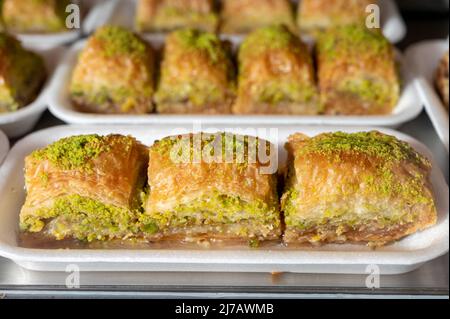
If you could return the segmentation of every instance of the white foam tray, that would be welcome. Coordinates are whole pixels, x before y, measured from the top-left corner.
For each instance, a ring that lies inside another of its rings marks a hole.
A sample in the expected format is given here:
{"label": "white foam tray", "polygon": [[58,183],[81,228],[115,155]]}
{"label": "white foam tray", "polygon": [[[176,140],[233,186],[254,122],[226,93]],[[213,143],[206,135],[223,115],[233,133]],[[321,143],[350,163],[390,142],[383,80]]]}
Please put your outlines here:
{"label": "white foam tray", "polygon": [[[263,272],[332,273],[365,273],[367,265],[377,264],[383,274],[403,273],[414,269],[426,262],[446,253],[449,245],[449,196],[448,187],[435,161],[431,178],[436,196],[438,219],[437,225],[422,232],[417,233],[385,247],[373,250],[363,245],[327,245],[315,248],[288,249],[284,248],[260,249],[243,248],[222,250],[218,249],[206,249],[172,250],[168,249],[128,250],[75,250],[30,249],[18,247],[18,216],[25,197],[23,168],[25,156],[34,150],[65,136],[92,133],[106,134],[110,133],[131,134],[147,145],[151,145],[154,141],[168,135],[200,130],[210,132],[225,131],[237,133],[246,133],[256,135],[269,140],[279,146],[279,162],[282,166],[286,156],[283,146],[288,136],[295,132],[302,132],[312,136],[324,132],[340,130],[351,132],[365,130],[364,128],[310,127],[284,127],[270,131],[263,128],[258,131],[256,126],[238,127],[216,126],[216,128],[183,126],[177,127],[156,125],[127,127],[117,126],[104,127],[82,126],[61,126],[36,132],[20,141],[13,147],[0,170],[0,256],[11,259],[21,266],[28,269],[46,271],[64,271],[67,264],[77,264],[83,271],[146,271]],[[432,160],[432,155],[423,144],[401,133],[386,129],[378,129],[383,132],[394,135],[410,143],[420,152]]]}
{"label": "white foam tray", "polygon": [[[381,25],[384,35],[393,43],[398,43],[406,36],[406,25],[394,0],[379,0],[381,15]],[[108,16],[107,23],[110,24],[121,25],[131,29],[135,30],[136,4],[137,0],[122,0],[117,2],[112,14]],[[153,33],[156,38],[160,38],[165,34],[161,33]],[[298,2],[298,0],[290,0],[293,2]]]}
{"label": "white foam tray", "polygon": [[55,47],[50,49],[34,48],[27,48],[37,53],[43,57],[45,61],[47,70],[47,80],[36,99],[32,103],[13,112],[5,113],[0,113],[0,128],[9,138],[21,136],[30,131],[37,122],[42,114],[46,110],[47,104],[47,95],[52,77],[57,65],[64,53],[66,49],[62,47]]}
{"label": "white foam tray", "polygon": [[9,141],[6,135],[0,130],[0,165],[1,165],[9,150]]}
{"label": "white foam tray", "polygon": [[[298,116],[290,115],[286,116],[280,115],[175,115],[156,114],[134,115],[119,115],[84,113],[76,110],[70,100],[68,88],[73,70],[76,64],[79,53],[85,45],[86,41],[82,40],[74,44],[67,53],[57,70],[51,84],[48,101],[50,110],[55,116],[68,123],[75,124],[157,124],[165,123],[170,124],[201,122],[211,124],[257,124],[280,125],[348,125],[396,127],[417,117],[424,109],[413,83],[414,76],[403,60],[401,53],[397,52],[398,61],[401,67],[402,89],[400,100],[391,114],[376,116]],[[146,38],[155,47],[160,47],[163,39],[150,39]]]}
{"label": "white foam tray", "polygon": [[448,151],[449,149],[449,115],[435,87],[435,76],[440,62],[445,53],[449,50],[449,44],[448,40],[430,40],[417,43],[409,47],[406,51],[405,56],[408,64],[415,68],[417,76],[415,83],[420,97],[440,139]]}
{"label": "white foam tray", "polygon": [[77,30],[46,34],[40,34],[38,33],[34,34],[20,33],[16,35],[22,42],[29,46],[44,48],[49,48],[73,42],[77,40],[82,34],[89,34],[94,30],[107,22],[111,15],[119,0],[80,0],[81,4],[86,10],[86,14],[82,20],[81,29]]}

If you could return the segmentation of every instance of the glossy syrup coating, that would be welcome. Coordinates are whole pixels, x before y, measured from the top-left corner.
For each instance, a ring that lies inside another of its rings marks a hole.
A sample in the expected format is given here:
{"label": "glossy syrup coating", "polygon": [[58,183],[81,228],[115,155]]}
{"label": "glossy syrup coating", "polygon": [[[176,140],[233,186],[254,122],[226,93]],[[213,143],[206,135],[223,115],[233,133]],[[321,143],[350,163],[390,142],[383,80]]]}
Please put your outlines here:
{"label": "glossy syrup coating", "polygon": [[70,86],[70,92],[71,98],[77,108],[83,111],[91,113],[130,114],[144,114],[153,111],[153,96],[155,88],[155,54],[152,48],[137,35],[122,27],[112,26],[106,26],[97,30],[89,39],[79,55],[77,63],[72,75]]}
{"label": "glossy syrup coating", "polygon": [[358,133],[347,133],[339,132],[322,134],[311,138],[301,134],[291,136],[286,146],[289,153],[288,174],[282,201],[282,208],[285,218],[286,228],[284,239],[286,243],[364,242],[374,246],[380,246],[436,224],[437,216],[433,193],[429,179],[431,163],[406,143],[388,135],[373,131]]}

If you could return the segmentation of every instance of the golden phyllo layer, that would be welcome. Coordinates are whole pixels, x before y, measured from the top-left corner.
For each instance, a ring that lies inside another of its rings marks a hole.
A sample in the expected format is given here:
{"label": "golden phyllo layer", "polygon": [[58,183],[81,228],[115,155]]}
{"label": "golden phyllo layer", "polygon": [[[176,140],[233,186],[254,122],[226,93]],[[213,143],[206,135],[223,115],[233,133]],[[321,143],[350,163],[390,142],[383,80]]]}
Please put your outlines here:
{"label": "golden phyllo layer", "polygon": [[143,32],[150,31],[170,31],[181,28],[193,28],[211,32],[216,31],[218,23],[218,17],[215,10],[214,0],[139,0],[137,7],[136,25],[138,30]]}
{"label": "golden phyllo layer", "polygon": [[280,236],[280,216],[277,191],[277,165],[276,160],[277,152],[270,143],[256,138],[225,133],[209,134],[200,134],[169,137],[155,143],[150,149],[150,156],[148,172],[149,193],[145,206],[145,212],[141,219],[141,228],[150,240],[176,239],[184,241],[197,240],[243,240],[255,244],[260,240],[273,240]]}
{"label": "golden phyllo layer", "polygon": [[45,64],[42,58],[36,54],[23,48],[20,43],[13,37],[4,33],[0,32],[0,113],[11,112],[16,110],[32,102],[38,94],[46,78],[46,71]]}
{"label": "golden phyllo layer", "polygon": [[432,191],[429,179],[431,163],[406,143],[388,135],[374,131],[372,132],[351,134],[339,132],[322,134],[312,138],[299,134],[291,136],[286,146],[289,153],[287,180],[282,200],[282,209],[284,213],[286,226],[284,241],[289,244],[302,243],[327,243],[362,242],[377,246],[382,245],[436,224],[437,215]]}
{"label": "golden phyllo layer", "polygon": [[80,55],[72,76],[70,87],[70,96],[78,108],[83,111],[97,113],[130,114],[143,114],[152,111],[153,107],[152,100],[154,91],[155,73],[155,58],[153,50],[147,43],[135,34],[125,28],[114,26],[106,26],[99,29],[90,37]]}
{"label": "golden phyllo layer", "polygon": [[239,114],[317,114],[320,110],[319,97],[316,85],[312,59],[306,45],[296,36],[283,26],[270,26],[255,31],[246,38],[239,51],[239,64],[238,97],[233,108],[233,112]]}
{"label": "golden phyllo layer", "polygon": [[20,213],[20,225],[22,232],[39,233],[59,240],[69,238],[91,241],[95,240],[124,239],[137,234],[137,221],[141,208],[141,198],[146,178],[145,171],[148,158],[147,148],[131,137],[116,135],[101,136],[97,135],[82,135],[62,139],[29,155],[25,161],[25,178],[27,194],[26,201]]}
{"label": "golden phyllo layer", "polygon": [[351,25],[365,26],[369,14],[366,9],[371,9],[371,5],[377,4],[378,0],[335,0],[331,1],[327,0],[302,0],[298,8],[298,17],[297,22],[300,28],[301,33],[307,33],[313,35],[318,35],[319,32],[338,26]]}
{"label": "golden phyllo layer", "polygon": [[237,34],[250,32],[262,27],[278,24],[287,26],[291,31],[296,33],[297,29],[294,18],[293,7],[289,0],[225,0],[222,5],[222,21],[221,32],[229,34]]}
{"label": "golden phyllo layer", "polygon": [[364,27],[352,26],[332,28],[319,37],[316,49],[316,58],[317,62],[319,87],[324,108],[327,114],[354,115],[378,115],[391,113],[399,99],[400,89],[400,83],[396,65],[394,48],[384,36],[379,33],[371,31]]}
{"label": "golden phyllo layer", "polygon": [[214,34],[191,29],[184,29],[176,31],[169,35],[166,41],[159,83],[155,98],[157,105],[157,112],[162,113],[193,113],[222,114],[230,113],[232,101],[235,94],[234,71],[229,47]]}
{"label": "golden phyllo layer", "polygon": [[66,19],[67,15],[66,11],[66,7],[74,1],[68,0],[0,0],[0,13],[2,13],[3,21],[7,30],[11,32],[24,33],[45,33],[58,32],[67,30],[66,25]]}

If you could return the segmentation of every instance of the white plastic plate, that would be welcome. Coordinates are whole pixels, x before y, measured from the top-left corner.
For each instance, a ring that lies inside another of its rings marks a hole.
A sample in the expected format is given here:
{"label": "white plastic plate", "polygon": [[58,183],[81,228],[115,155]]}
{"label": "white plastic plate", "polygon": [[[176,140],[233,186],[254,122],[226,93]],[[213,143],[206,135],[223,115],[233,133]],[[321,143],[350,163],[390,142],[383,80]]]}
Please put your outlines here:
{"label": "white plastic plate", "polygon": [[47,69],[47,80],[36,99],[32,103],[13,112],[5,113],[0,113],[0,129],[10,137],[16,137],[21,136],[30,131],[38,121],[41,115],[45,110],[47,106],[47,96],[49,87],[54,71],[65,51],[64,47],[57,47],[49,49],[28,48],[37,53],[43,57],[45,61]]}
{"label": "white plastic plate", "polygon": [[22,42],[29,46],[44,48],[49,48],[76,41],[82,34],[89,34],[98,27],[106,23],[113,11],[119,0],[81,0],[80,2],[86,14],[82,19],[81,28],[80,30],[67,31],[55,33],[43,34],[34,34],[20,33],[16,35]]}
{"label": "white plastic plate", "polygon": [[9,141],[6,135],[0,130],[0,165],[1,165],[9,150]]}
{"label": "white plastic plate", "polygon": [[415,83],[418,89],[418,93],[433,124],[442,142],[448,151],[449,149],[449,115],[442,101],[435,88],[435,76],[440,62],[445,53],[449,50],[449,44],[448,40],[431,40],[418,43],[411,46],[406,50],[405,57],[409,65],[415,68],[417,76]]}
{"label": "white plastic plate", "polygon": [[[70,100],[68,88],[73,70],[77,62],[79,52],[85,45],[86,41],[82,40],[72,46],[59,66],[52,81],[49,97],[49,106],[51,111],[55,116],[68,123],[75,124],[158,124],[165,123],[169,124],[180,123],[188,124],[195,122],[222,124],[257,124],[280,125],[346,125],[373,126],[396,127],[411,120],[419,115],[423,108],[418,98],[416,89],[413,84],[413,76],[403,61],[402,54],[397,53],[398,61],[401,67],[402,89],[400,100],[391,114],[375,116],[298,116],[290,115],[286,116],[278,115],[171,115],[156,114],[134,115],[112,115],[85,113],[76,110]],[[162,39],[149,40],[153,46],[160,47]]]}
{"label": "white plastic plate", "polygon": [[[129,250],[31,249],[18,247],[18,215],[25,198],[23,169],[25,156],[34,150],[68,135],[96,133],[101,134],[115,133],[132,135],[147,145],[151,145],[155,140],[173,134],[202,131],[211,132],[224,131],[238,133],[252,134],[269,140],[279,147],[279,164],[283,165],[287,157],[283,147],[288,136],[295,132],[302,132],[311,136],[321,133],[339,130],[353,132],[365,130],[364,128],[310,127],[286,127],[277,129],[259,128],[257,126],[239,127],[216,126],[215,128],[183,126],[154,125],[156,126],[132,126],[128,127],[116,126],[105,127],[83,126],[62,126],[36,132],[20,141],[13,147],[0,170],[0,255],[7,258],[28,269],[47,271],[64,271],[67,264],[76,264],[84,271],[144,271],[263,272],[334,273],[365,273],[367,266],[376,264],[384,275],[407,272],[447,252],[449,245],[449,196],[448,187],[440,170],[435,162],[431,177],[432,184],[435,192],[438,215],[438,224],[422,232],[417,233],[385,247],[374,250],[364,245],[327,245],[315,248],[301,248],[297,249],[278,247],[267,249],[236,248],[230,249],[165,249]],[[425,146],[417,141],[401,133],[387,129],[378,130],[395,136],[410,143],[420,152],[432,160],[432,156]]]}
{"label": "white plastic plate", "polygon": [[[381,25],[385,37],[392,43],[398,43],[406,36],[406,25],[394,0],[378,0],[380,5]],[[112,14],[108,16],[107,23],[110,24],[121,25],[135,30],[136,4],[138,0],[122,0],[117,3]],[[153,33],[152,35],[158,38],[164,35],[163,33]],[[300,2],[297,0],[292,0],[292,2]]]}

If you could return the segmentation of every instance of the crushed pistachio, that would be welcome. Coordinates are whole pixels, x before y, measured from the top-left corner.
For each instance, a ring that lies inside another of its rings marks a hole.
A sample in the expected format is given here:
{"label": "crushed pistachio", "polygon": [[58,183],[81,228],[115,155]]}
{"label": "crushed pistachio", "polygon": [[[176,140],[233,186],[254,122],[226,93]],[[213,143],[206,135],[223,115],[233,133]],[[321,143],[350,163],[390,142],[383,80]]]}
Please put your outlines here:
{"label": "crushed pistachio", "polygon": [[376,55],[390,53],[392,49],[392,47],[388,40],[380,33],[371,31],[364,26],[352,25],[347,25],[333,28],[321,34],[317,44],[317,49],[322,53],[327,54],[330,58],[335,57],[338,55],[349,59],[355,55],[351,53],[357,53],[357,58],[360,52]]}
{"label": "crushed pistachio", "polygon": [[267,50],[282,49],[292,45],[293,50],[297,48],[300,42],[299,38],[290,32],[288,28],[283,25],[271,25],[273,26],[264,27],[257,30],[251,33],[245,40],[242,44],[239,53],[239,59],[250,54],[259,54]]}
{"label": "crushed pistachio", "polygon": [[220,61],[226,58],[226,50],[223,49],[222,43],[218,36],[212,33],[197,30],[193,29],[182,29],[174,32],[173,34],[182,45],[189,49],[203,50],[203,51],[207,52],[211,60],[215,63]]}
{"label": "crushed pistachio", "polygon": [[51,207],[41,209],[31,216],[27,216],[20,221],[20,226],[23,231],[38,232],[42,231],[46,225],[50,225],[47,230],[58,239],[63,239],[67,237],[72,236],[80,240],[92,241],[95,240],[105,240],[115,238],[120,238],[137,232],[136,224],[139,211],[106,204],[89,198],[76,195],[68,196],[57,198]]}
{"label": "crushed pistachio", "polygon": [[[182,162],[189,162],[200,161],[206,155],[220,158],[228,163],[232,163],[237,164],[239,169],[246,169],[249,163],[256,163],[260,157],[260,152],[265,151],[260,147],[265,146],[266,156],[271,156],[270,152],[274,151],[271,147],[269,142],[265,141],[265,144],[261,144],[262,140],[246,135],[239,135],[222,132],[221,133],[211,134],[201,133],[201,134],[185,136],[176,136],[168,137],[154,143],[150,150],[157,153],[164,154],[170,153],[173,157],[178,159]],[[220,145],[221,154],[215,154]]]}
{"label": "crushed pistachio", "polygon": [[146,212],[148,220],[156,224],[159,229],[165,229],[169,227],[177,227],[189,225],[200,225],[220,223],[221,224],[231,224],[248,219],[254,219],[267,224],[279,225],[279,210],[278,203],[275,199],[272,203],[267,203],[261,200],[255,200],[251,202],[247,202],[238,196],[232,196],[215,192],[211,194],[195,200],[188,203],[179,205],[173,209],[164,211],[152,210]]}
{"label": "crushed pistachio", "polygon": [[97,157],[104,152],[108,152],[109,148],[108,143],[105,143],[105,137],[97,135],[80,135],[61,139],[41,150],[34,151],[31,156],[37,159],[48,160],[62,169],[66,170],[81,169],[85,168],[89,170],[89,161]]}
{"label": "crushed pistachio", "polygon": [[147,51],[147,46],[145,42],[135,34],[123,27],[117,26],[105,26],[95,31],[94,38],[99,40],[104,43],[104,51],[105,55],[110,57],[125,54],[131,54],[144,55]]}
{"label": "crushed pistachio", "polygon": [[297,155],[301,156],[309,153],[320,154],[336,158],[336,154],[343,152],[354,153],[361,153],[383,159],[387,163],[396,162],[404,160],[411,160],[417,164],[430,167],[430,161],[417,152],[407,143],[400,140],[393,136],[388,135],[375,131],[369,132],[349,133],[339,132],[322,134],[311,139],[301,148],[297,151]]}

